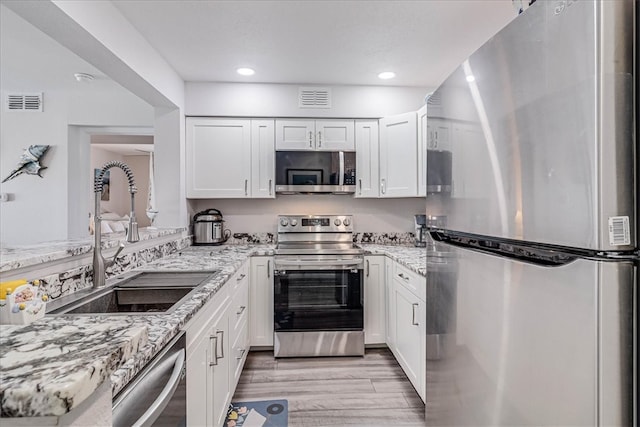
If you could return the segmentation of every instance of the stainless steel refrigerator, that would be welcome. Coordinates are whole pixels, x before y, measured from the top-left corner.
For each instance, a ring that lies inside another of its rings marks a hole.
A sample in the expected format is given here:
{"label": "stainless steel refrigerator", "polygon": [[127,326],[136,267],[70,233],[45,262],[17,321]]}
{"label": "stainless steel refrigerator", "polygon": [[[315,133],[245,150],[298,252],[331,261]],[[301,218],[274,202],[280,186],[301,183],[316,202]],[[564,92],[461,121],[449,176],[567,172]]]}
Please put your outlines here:
{"label": "stainless steel refrigerator", "polygon": [[461,64],[427,100],[429,156],[440,150],[451,152],[451,190],[428,194],[426,215],[431,237],[427,249],[426,425],[579,426],[637,425],[638,146],[636,140],[638,78],[635,60],[637,6],[635,1],[537,1]]}

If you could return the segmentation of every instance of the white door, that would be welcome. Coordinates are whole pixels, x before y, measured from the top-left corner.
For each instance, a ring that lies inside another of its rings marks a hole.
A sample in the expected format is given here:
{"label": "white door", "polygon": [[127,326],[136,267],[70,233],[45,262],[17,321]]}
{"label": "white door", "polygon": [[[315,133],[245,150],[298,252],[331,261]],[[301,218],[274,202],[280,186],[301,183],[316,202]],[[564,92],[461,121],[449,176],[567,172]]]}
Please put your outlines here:
{"label": "white door", "polygon": [[417,178],[418,156],[417,131],[417,115],[415,111],[390,117],[386,117],[380,120],[380,197],[417,197]]}
{"label": "white door", "polygon": [[273,302],[273,257],[251,257],[250,286],[250,299],[249,303],[250,311],[250,344],[253,346],[273,346],[274,321]]}
{"label": "white door", "polygon": [[385,287],[385,256],[365,256],[364,279],[364,314],[365,344],[382,344],[386,342]]}
{"label": "white door", "polygon": [[357,177],[355,198],[377,198],[379,194],[379,145],[378,124],[378,120],[356,120],[355,125],[356,161],[356,171]]}
{"label": "white door", "polygon": [[276,138],[275,146],[277,150],[313,150],[316,148],[315,135],[315,120],[275,120]]}
{"label": "white door", "polygon": [[274,124],[274,120],[251,120],[251,145],[252,149],[251,162],[251,198],[275,198],[275,146],[274,141],[275,137]]}
{"label": "white door", "polygon": [[251,189],[249,185],[251,174],[251,129],[250,120],[206,118],[187,118],[186,158],[186,182],[188,198],[245,198],[250,196]]}
{"label": "white door", "polygon": [[355,145],[354,120],[316,120],[315,124],[316,140],[316,149],[326,151],[355,151]]}
{"label": "white door", "polygon": [[221,426],[226,417],[227,411],[227,406],[231,400],[230,371],[230,357],[232,357],[230,350],[231,347],[229,341],[228,310],[223,310],[222,314],[214,321],[210,330],[210,342],[209,365],[210,365],[212,381],[207,381],[212,390],[213,401],[208,403],[213,409],[212,413],[213,418],[207,425]]}
{"label": "white door", "polygon": [[189,352],[186,363],[187,387],[187,423],[194,426],[207,425],[207,420],[212,418],[210,401],[214,398],[211,393],[212,373],[209,366],[210,339],[207,334],[202,334],[189,348]]}
{"label": "white door", "polygon": [[394,285],[395,293],[394,291],[396,322],[396,356],[405,373],[418,393],[423,397],[424,393],[422,386],[423,382],[423,366],[426,362],[426,354],[422,351],[426,338],[426,331],[423,318],[427,316],[424,313],[424,303],[396,280]]}
{"label": "white door", "polygon": [[386,341],[387,345],[394,354],[396,354],[396,320],[395,289],[394,291],[395,283],[393,277],[394,261],[385,257],[385,303],[386,325]]}
{"label": "white door", "polygon": [[417,113],[418,115],[418,155],[418,196],[426,197],[427,192],[427,153],[429,133],[427,125],[427,108],[425,104]]}

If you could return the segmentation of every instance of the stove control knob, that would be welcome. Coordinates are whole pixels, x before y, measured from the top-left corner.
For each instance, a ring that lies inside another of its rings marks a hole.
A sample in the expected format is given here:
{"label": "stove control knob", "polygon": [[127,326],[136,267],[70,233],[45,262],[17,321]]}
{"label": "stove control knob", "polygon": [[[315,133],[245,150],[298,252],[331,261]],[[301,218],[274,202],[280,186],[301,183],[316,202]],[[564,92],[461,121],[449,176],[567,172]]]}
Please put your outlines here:
{"label": "stove control knob", "polygon": [[283,218],[280,220],[280,224],[282,227],[286,227],[289,223],[287,218]]}
{"label": "stove control knob", "polygon": [[338,218],[334,220],[335,227],[336,226],[340,226],[342,223],[342,221]]}
{"label": "stove control knob", "polygon": [[348,226],[347,227],[349,226],[351,221],[350,220],[349,218],[345,218],[343,221],[344,226]]}
{"label": "stove control knob", "polygon": [[297,224],[298,223],[296,219],[291,219],[290,224],[291,226],[295,227]]}

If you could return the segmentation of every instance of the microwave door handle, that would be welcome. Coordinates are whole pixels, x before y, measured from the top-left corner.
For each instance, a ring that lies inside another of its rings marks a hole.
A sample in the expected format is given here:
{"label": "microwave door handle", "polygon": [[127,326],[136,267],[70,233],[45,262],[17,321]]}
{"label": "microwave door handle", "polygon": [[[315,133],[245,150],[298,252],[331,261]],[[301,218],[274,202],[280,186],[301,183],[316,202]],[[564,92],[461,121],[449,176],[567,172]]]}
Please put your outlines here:
{"label": "microwave door handle", "polygon": [[344,152],[340,150],[339,155],[339,179],[338,184],[341,186],[345,185],[344,184],[344,157]]}

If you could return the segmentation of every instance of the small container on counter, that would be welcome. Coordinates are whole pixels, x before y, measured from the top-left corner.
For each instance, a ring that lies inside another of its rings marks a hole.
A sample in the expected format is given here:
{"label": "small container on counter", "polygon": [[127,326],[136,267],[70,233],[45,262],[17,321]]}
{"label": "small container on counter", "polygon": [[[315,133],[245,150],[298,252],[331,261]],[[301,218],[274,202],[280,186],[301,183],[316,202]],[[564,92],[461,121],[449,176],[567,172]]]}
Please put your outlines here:
{"label": "small container on counter", "polygon": [[48,296],[44,294],[39,286],[39,280],[35,280],[31,282],[24,280],[18,280],[14,281],[0,283],[0,324],[25,325],[30,323],[43,317],[45,313]]}

